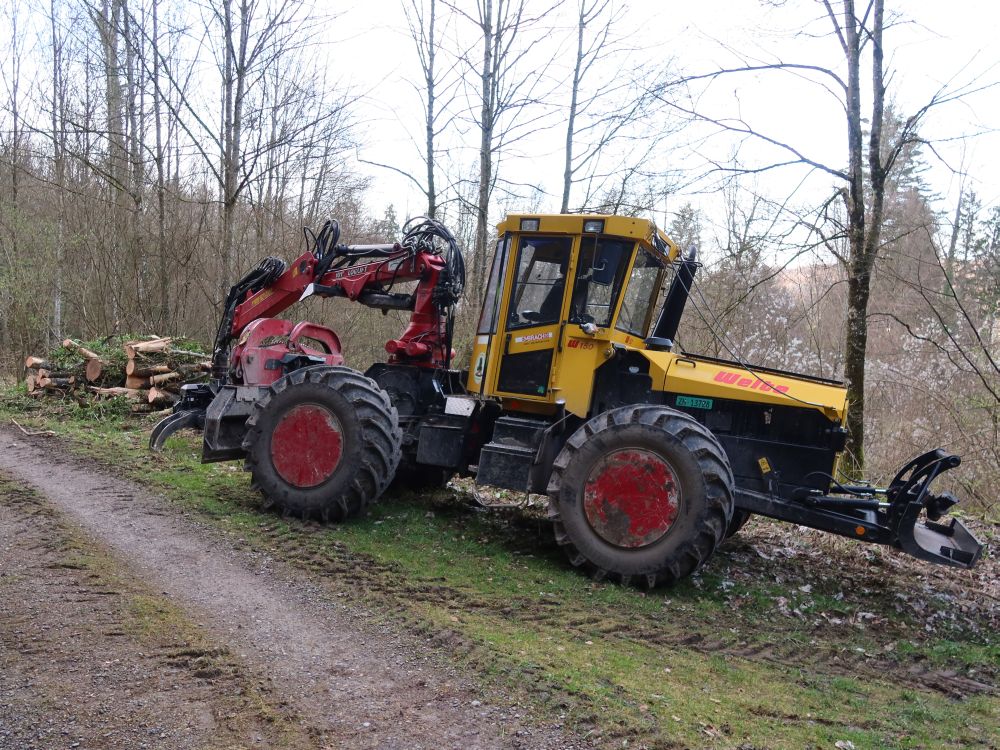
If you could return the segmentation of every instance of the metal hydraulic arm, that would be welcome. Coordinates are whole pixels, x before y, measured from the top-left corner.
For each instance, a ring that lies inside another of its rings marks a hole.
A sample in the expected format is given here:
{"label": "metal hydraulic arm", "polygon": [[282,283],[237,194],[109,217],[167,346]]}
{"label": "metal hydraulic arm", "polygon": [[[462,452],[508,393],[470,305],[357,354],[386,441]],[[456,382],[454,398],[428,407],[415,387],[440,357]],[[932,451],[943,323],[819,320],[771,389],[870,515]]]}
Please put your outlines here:
{"label": "metal hydraulic arm", "polygon": [[[423,251],[415,253],[397,244],[372,246],[339,246],[335,251],[346,257],[358,257],[357,252],[377,254],[375,258],[363,263],[330,269],[317,278],[318,260],[310,253],[301,254],[272,284],[250,294],[235,308],[228,336],[229,340],[236,339],[249,324],[257,319],[277,316],[305,297],[312,295],[323,297],[343,297],[374,308],[412,311],[411,320],[402,334],[386,343],[386,349],[392,358],[416,360],[412,363],[427,367],[449,367],[451,358],[447,327],[447,308],[453,303],[447,290],[441,290],[443,277],[447,276],[447,264],[442,256]],[[391,292],[392,285],[418,280],[417,289],[411,294]]]}
{"label": "metal hydraulic arm", "polygon": [[[385,343],[389,363],[432,369],[449,369],[453,357],[452,342],[454,309],[464,288],[464,264],[455,239],[445,227],[429,218],[409,221],[402,241],[392,244],[366,245],[338,245],[339,225],[330,220],[313,236],[313,247],[288,264],[277,258],[267,258],[229,290],[213,351],[213,379],[210,385],[185,386],[174,413],[154,429],[149,445],[158,450],[170,434],[186,426],[204,427],[207,407],[224,385],[260,385],[245,378],[250,369],[243,367],[247,336],[258,321],[273,319],[307,296],[342,297],[382,310],[409,310],[412,316],[401,335]],[[315,356],[290,338],[286,358],[291,361]],[[326,352],[327,359],[312,359],[318,363],[335,364],[340,362],[339,341],[331,331],[328,337],[337,350]],[[397,284],[416,281],[416,287],[410,294],[392,291]],[[271,357],[271,361],[281,364],[281,357]]]}

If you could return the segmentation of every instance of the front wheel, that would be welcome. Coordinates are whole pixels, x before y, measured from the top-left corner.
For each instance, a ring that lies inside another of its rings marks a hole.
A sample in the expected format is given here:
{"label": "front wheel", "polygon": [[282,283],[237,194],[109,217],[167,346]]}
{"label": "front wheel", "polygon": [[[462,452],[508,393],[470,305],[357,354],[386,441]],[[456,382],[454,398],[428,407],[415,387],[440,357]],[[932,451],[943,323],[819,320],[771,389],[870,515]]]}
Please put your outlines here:
{"label": "front wheel", "polygon": [[639,405],[617,408],[591,419],[572,435],[556,459],[548,488],[549,510],[558,543],[565,548],[572,565],[585,567],[595,578],[611,577],[626,584],[635,582],[651,587],[674,582],[698,570],[722,541],[733,515],[734,478],[726,454],[712,433],[688,415],[662,406]]}
{"label": "front wheel", "polygon": [[747,524],[752,514],[748,511],[741,509],[736,509],[728,526],[726,531],[725,538],[728,539],[738,534],[743,527]]}
{"label": "front wheel", "polygon": [[388,397],[373,380],[350,368],[319,366],[295,371],[275,382],[254,406],[243,445],[247,453],[246,468],[253,474],[253,482],[269,503],[285,513],[306,519],[341,521],[358,515],[386,489],[393,477],[400,459],[402,434],[399,428],[397,414]]}

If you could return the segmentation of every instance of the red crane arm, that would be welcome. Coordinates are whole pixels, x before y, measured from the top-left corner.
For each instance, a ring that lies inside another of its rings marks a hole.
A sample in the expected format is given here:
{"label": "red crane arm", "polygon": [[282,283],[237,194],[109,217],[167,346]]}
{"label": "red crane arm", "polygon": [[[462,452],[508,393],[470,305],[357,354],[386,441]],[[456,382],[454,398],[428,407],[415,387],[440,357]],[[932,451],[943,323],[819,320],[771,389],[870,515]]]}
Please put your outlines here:
{"label": "red crane arm", "polygon": [[[270,285],[248,296],[235,310],[231,332],[234,339],[254,320],[277,316],[301,299],[310,284],[314,284],[314,295],[325,297],[340,296],[372,306],[387,309],[408,309],[412,311],[409,323],[401,336],[385,343],[390,362],[401,362],[430,367],[447,367],[452,355],[447,346],[446,319],[433,298],[446,264],[441,256],[427,252],[415,253],[398,245],[389,245],[371,249],[392,252],[355,265],[328,270],[318,281],[315,277],[317,261],[313,254],[306,252],[298,258]],[[384,290],[385,285],[418,280],[417,288],[412,295],[391,295]]]}

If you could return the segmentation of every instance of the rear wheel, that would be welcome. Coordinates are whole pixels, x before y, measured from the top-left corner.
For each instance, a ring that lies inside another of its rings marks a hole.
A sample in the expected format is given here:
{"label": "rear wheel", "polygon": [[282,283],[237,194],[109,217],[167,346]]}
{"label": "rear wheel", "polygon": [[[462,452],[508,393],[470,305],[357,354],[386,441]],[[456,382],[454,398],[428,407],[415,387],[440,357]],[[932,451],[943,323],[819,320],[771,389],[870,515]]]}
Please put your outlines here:
{"label": "rear wheel", "polygon": [[396,413],[388,398],[375,382],[350,368],[322,366],[298,370],[276,381],[255,405],[243,446],[247,453],[246,468],[252,472],[254,484],[270,503],[285,513],[300,517],[328,521],[340,521],[360,514],[368,504],[379,497],[392,480],[400,458],[401,434]]}
{"label": "rear wheel", "polygon": [[638,405],[618,408],[597,416],[585,424],[570,438],[556,459],[548,488],[550,517],[553,521],[557,542],[565,549],[572,564],[586,568],[593,575],[652,587],[684,578],[703,564],[723,539],[733,515],[733,476],[726,454],[710,431],[687,415],[662,406]]}

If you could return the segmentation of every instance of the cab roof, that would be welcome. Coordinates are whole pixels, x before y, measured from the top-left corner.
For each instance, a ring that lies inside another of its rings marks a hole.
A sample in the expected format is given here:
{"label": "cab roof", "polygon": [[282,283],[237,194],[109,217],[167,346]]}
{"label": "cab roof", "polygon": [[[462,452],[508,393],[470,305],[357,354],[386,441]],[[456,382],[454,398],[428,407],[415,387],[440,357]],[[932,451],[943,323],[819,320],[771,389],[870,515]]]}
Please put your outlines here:
{"label": "cab roof", "polygon": [[[497,226],[498,236],[508,232],[515,232],[529,234],[592,234],[584,231],[584,223],[591,221],[604,221],[602,235],[633,238],[642,242],[647,249],[664,260],[670,262],[674,261],[680,253],[680,247],[652,222],[646,219],[626,216],[594,214],[529,214],[517,213],[508,215]],[[538,220],[538,229],[522,230],[522,220]]]}

